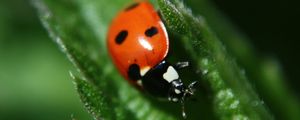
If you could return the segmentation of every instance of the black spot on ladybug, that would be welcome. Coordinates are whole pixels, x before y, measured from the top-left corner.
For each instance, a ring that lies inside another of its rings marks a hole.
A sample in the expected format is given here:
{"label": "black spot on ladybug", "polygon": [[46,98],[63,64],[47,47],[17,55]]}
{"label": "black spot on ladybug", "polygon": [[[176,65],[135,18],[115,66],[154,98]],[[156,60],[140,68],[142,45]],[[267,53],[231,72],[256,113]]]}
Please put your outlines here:
{"label": "black spot on ladybug", "polygon": [[135,3],[131,5],[126,8],[125,11],[127,11],[131,10],[135,8],[139,5],[139,3]]}
{"label": "black spot on ladybug", "polygon": [[129,67],[128,72],[129,73],[127,73],[130,79],[133,80],[137,80],[141,79],[140,71],[140,67],[136,64],[131,64]]}
{"label": "black spot on ladybug", "polygon": [[157,34],[158,33],[158,29],[157,28],[152,26],[151,28],[150,28],[145,31],[145,35],[148,37],[151,37]]}
{"label": "black spot on ladybug", "polygon": [[122,44],[128,35],[128,31],[127,30],[123,30],[119,32],[115,39],[115,42],[120,45],[121,44]]}

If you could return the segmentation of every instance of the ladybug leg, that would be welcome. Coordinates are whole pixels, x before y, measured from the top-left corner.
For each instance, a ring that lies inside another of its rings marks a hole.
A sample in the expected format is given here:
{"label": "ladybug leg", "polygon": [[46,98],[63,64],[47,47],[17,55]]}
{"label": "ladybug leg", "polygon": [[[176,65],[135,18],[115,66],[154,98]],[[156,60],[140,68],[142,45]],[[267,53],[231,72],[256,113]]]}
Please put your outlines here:
{"label": "ladybug leg", "polygon": [[198,83],[198,81],[194,81],[188,85],[187,89],[189,94],[192,95],[195,93]]}
{"label": "ladybug leg", "polygon": [[189,62],[185,61],[186,62],[178,62],[173,66],[177,69],[180,69],[185,68],[189,66]]}

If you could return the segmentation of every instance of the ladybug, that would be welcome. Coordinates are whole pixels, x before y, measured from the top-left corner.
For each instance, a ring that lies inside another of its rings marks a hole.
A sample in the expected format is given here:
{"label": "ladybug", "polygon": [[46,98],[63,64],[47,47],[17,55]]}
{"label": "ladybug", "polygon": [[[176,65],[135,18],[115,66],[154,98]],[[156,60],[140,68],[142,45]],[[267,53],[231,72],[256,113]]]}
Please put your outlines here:
{"label": "ladybug", "polygon": [[[189,62],[179,62],[173,65],[166,61],[166,56],[168,55],[169,47],[169,40],[167,31],[158,13],[150,3],[144,1],[135,3],[119,13],[112,22],[108,32],[107,44],[109,53],[115,65],[119,71],[131,84],[139,89],[147,92],[153,96],[175,102],[180,102],[183,104],[186,97],[194,94],[195,90],[196,81],[187,86],[183,84],[178,73],[178,70],[188,66]],[[184,110],[182,115],[185,116]]]}

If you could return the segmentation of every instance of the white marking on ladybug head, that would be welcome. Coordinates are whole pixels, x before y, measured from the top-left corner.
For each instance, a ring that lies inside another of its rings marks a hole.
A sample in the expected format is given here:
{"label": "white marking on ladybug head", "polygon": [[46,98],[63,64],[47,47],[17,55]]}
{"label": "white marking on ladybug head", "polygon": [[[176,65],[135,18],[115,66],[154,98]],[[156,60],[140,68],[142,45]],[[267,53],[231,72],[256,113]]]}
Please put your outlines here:
{"label": "white marking on ladybug head", "polygon": [[172,101],[174,102],[178,102],[178,98],[173,98]]}
{"label": "white marking on ladybug head", "polygon": [[171,66],[169,66],[167,70],[163,75],[163,78],[170,83],[171,82],[174,80],[178,79],[179,77],[179,76],[176,70]]}
{"label": "white marking on ladybug head", "polygon": [[141,77],[142,76],[144,76],[150,69],[150,67],[148,66],[144,67],[140,70]]}
{"label": "white marking on ladybug head", "polygon": [[139,78],[139,80],[137,80],[137,85],[142,86],[142,82]]}
{"label": "white marking on ladybug head", "polygon": [[174,90],[176,94],[180,94],[182,92],[180,90],[176,89]]}

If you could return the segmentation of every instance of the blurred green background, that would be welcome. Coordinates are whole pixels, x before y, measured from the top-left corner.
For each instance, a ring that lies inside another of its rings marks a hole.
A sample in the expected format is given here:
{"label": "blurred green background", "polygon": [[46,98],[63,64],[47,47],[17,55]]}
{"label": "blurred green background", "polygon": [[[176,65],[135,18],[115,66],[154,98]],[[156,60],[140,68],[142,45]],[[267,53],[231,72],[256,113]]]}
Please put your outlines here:
{"label": "blurred green background", "polygon": [[251,39],[250,43],[251,42],[257,51],[262,56],[269,56],[277,58],[280,62],[285,75],[288,81],[287,82],[291,89],[300,97],[300,82],[299,78],[300,72],[299,68],[300,66],[300,46],[299,48],[300,42],[299,31],[300,25],[300,2],[297,0],[237,0],[214,0],[217,6],[221,11],[225,13],[234,24],[238,26],[243,33],[247,35],[247,37]]}
{"label": "blurred green background", "polygon": [[85,111],[81,102],[80,101],[69,76],[69,70],[73,68],[71,64],[64,55],[58,48],[54,42],[50,39],[41,24],[33,8],[28,1],[24,0],[1,0],[0,3],[0,120],[12,120],[16,119],[23,120],[31,120],[35,119],[42,120],[70,120],[73,113],[75,119],[84,120],[89,119],[89,116]]}
{"label": "blurred green background", "polygon": [[[51,41],[38,19],[33,7],[25,0],[2,0],[0,3],[0,120],[26,119],[61,120],[71,119],[73,114],[75,119],[83,120],[91,118],[85,111],[73,86],[68,71],[74,69],[66,58],[60,51],[53,41]],[[300,96],[298,87],[300,82],[298,79],[300,62],[299,31],[299,20],[300,11],[296,1],[281,1],[267,0],[263,1],[255,0],[249,1],[227,0],[215,0],[217,5],[246,35],[250,37],[251,41],[261,55],[270,55],[278,58],[281,62],[286,75],[289,80],[288,84],[293,91]]]}

